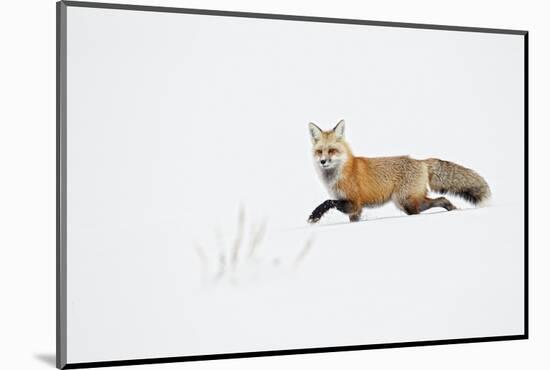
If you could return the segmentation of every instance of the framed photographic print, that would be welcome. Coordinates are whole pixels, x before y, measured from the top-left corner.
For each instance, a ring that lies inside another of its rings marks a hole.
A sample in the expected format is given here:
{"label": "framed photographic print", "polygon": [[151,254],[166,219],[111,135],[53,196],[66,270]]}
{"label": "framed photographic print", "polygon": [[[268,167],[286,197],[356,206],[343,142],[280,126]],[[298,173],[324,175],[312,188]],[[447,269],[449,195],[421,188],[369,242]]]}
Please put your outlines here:
{"label": "framed photographic print", "polygon": [[88,367],[521,339],[528,338],[527,131],[527,36],[526,31],[97,3],[65,1],[57,3],[57,121],[58,125],[57,250],[57,362],[59,368]]}

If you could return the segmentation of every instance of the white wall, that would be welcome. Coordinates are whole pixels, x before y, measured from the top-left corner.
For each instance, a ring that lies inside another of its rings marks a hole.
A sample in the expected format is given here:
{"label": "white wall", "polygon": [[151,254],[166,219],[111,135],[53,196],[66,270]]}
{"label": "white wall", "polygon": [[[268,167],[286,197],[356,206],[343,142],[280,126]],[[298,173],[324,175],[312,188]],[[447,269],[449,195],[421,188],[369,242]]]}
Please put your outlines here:
{"label": "white wall", "polygon": [[[0,270],[4,303],[0,320],[5,366],[12,368],[46,368],[54,365],[43,359],[51,359],[55,350],[55,71],[55,3],[43,1],[11,2],[4,4],[0,26],[3,48],[0,72],[2,95],[0,150],[3,178],[0,184],[0,243],[2,250]],[[371,5],[359,2],[272,1],[268,2],[238,1],[148,1],[132,3],[322,16],[472,26],[526,29],[530,30],[531,112],[531,152],[532,158],[531,194],[532,200],[549,181],[542,158],[548,155],[545,137],[548,131],[544,124],[550,120],[550,113],[547,107],[549,53],[547,46],[550,34],[542,2],[527,1],[510,5],[495,1],[464,1],[444,4],[436,1],[389,1]],[[337,367],[352,368],[411,368],[434,369],[494,368],[513,369],[520,367],[543,368],[550,334],[547,314],[549,310],[548,287],[548,237],[542,228],[547,222],[541,217],[548,200],[540,199],[536,206],[531,201],[531,221],[532,238],[531,249],[531,339],[527,341],[445,346],[296,356],[151,366],[147,368],[252,369],[259,367],[270,369],[311,367],[328,369]]]}

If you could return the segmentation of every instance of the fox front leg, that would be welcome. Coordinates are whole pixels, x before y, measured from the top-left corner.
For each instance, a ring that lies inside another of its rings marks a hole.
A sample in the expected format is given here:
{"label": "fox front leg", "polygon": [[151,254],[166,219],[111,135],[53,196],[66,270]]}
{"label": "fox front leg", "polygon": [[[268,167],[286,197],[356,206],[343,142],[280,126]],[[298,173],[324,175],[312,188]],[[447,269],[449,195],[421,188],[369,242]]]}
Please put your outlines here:
{"label": "fox front leg", "polygon": [[314,223],[318,222],[325,213],[329,210],[335,207],[334,202],[333,200],[326,200],[314,209],[310,216],[309,215],[308,222],[310,223]]}
{"label": "fox front leg", "polygon": [[336,208],[341,212],[349,215],[352,211],[353,207],[351,202],[346,200],[329,200],[331,199],[325,201],[315,208],[309,217],[308,222],[310,223],[314,223],[318,222],[325,213],[331,209]]}

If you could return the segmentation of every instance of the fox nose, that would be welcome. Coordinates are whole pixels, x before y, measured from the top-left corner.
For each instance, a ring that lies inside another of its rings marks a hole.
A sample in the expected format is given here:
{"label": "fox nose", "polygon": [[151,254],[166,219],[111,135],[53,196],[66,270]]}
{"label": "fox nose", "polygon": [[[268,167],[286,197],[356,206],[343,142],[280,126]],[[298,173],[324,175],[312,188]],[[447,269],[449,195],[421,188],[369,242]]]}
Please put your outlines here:
{"label": "fox nose", "polygon": [[320,162],[323,166],[326,162],[326,159],[321,159]]}

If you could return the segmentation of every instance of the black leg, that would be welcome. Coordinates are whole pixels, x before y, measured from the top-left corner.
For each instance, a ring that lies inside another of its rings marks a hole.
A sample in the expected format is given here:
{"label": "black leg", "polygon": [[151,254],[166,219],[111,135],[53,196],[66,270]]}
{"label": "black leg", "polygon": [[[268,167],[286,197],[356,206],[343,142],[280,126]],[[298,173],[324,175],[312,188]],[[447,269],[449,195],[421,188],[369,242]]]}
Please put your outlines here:
{"label": "black leg", "polygon": [[438,197],[440,198],[432,199],[426,198],[425,202],[421,204],[419,211],[422,212],[428,209],[435,207],[440,207],[445,209],[449,211],[456,209],[456,208],[449,200],[444,197]]}
{"label": "black leg", "polygon": [[360,214],[352,214],[348,216],[350,217],[349,218],[350,222],[356,222],[360,221],[360,216],[361,218]]}
{"label": "black leg", "polygon": [[308,222],[313,223],[314,223],[318,222],[323,215],[329,210],[335,207],[334,202],[333,200],[326,200],[314,209],[308,219]]}
{"label": "black leg", "polygon": [[349,214],[354,212],[355,211],[355,207],[354,207],[352,202],[347,200],[334,200],[335,207],[341,212],[345,214]]}
{"label": "black leg", "polygon": [[414,199],[409,199],[401,203],[402,209],[409,215],[418,214],[427,210],[434,207],[440,207],[444,208],[449,211],[456,209],[456,208],[449,200],[444,197],[441,197],[434,199],[426,197],[420,200]]}
{"label": "black leg", "polygon": [[308,222],[313,223],[318,222],[323,215],[328,211],[333,208],[337,209],[343,213],[348,214],[352,211],[353,207],[351,202],[346,200],[331,200],[329,199],[320,204],[318,207],[316,207],[309,217]]}
{"label": "black leg", "polygon": [[412,215],[421,213],[419,207],[416,206],[411,204],[405,204],[404,206],[403,204],[403,209],[407,215]]}

